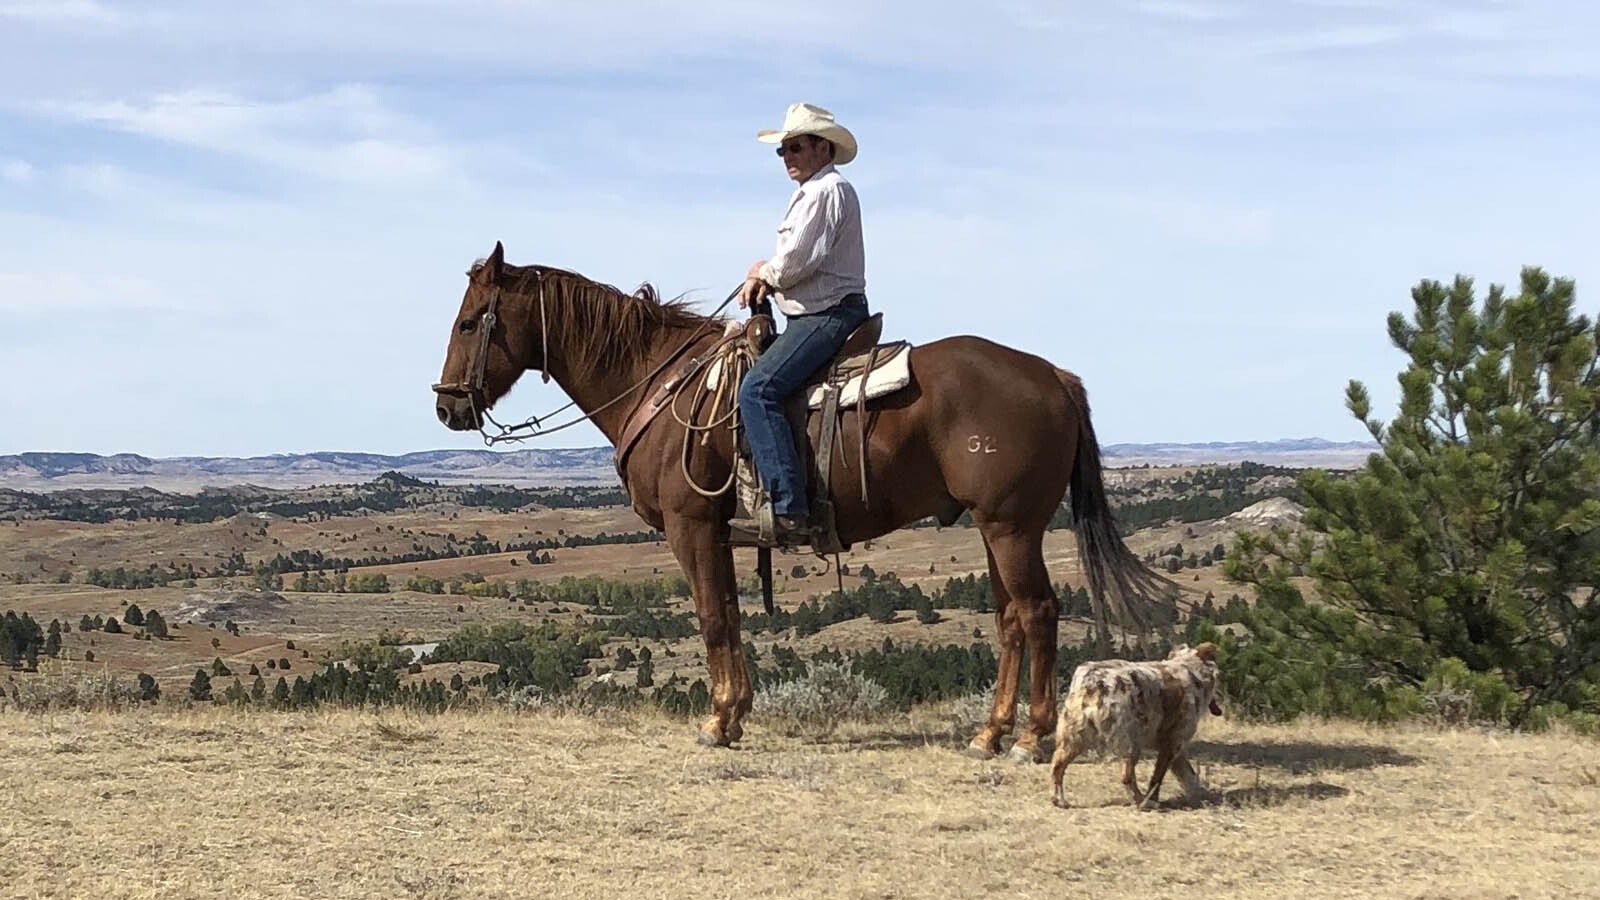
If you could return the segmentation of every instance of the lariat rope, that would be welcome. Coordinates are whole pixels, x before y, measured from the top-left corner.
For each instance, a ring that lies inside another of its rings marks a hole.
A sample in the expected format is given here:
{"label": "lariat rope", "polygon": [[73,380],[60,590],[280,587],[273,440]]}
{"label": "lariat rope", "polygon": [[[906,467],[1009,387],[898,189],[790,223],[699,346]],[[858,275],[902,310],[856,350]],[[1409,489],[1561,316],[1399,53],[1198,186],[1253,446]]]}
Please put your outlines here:
{"label": "lariat rope", "polygon": [[[492,418],[487,409],[478,410],[471,389],[466,392],[468,401],[480,422],[480,432],[487,447],[506,442],[532,440],[585,422],[647,385],[704,334],[708,326],[716,321],[716,317],[741,291],[737,288],[705,318],[703,323],[675,350],[653,369],[633,385],[598,407],[576,418],[555,426],[543,427],[543,421],[577,405],[575,399],[543,416],[531,416],[521,423],[503,424]],[[548,332],[543,278],[537,278],[542,337],[545,355],[541,372],[544,381],[549,382]],[[492,305],[491,310],[486,316],[485,332],[494,325]],[[478,365],[482,364],[485,349],[480,347]],[[486,424],[493,424],[499,433],[490,433]]]}
{"label": "lariat rope", "polygon": [[[740,424],[736,391],[754,362],[754,357],[745,341],[731,341],[723,347],[718,356],[699,371],[700,387],[695,391],[687,416],[679,409],[679,400],[688,392],[684,389],[693,378],[687,378],[674,388],[670,406],[674,420],[686,430],[679,461],[681,474],[690,488],[702,496],[713,499],[720,497],[734,485],[738,466],[731,467],[726,481],[717,489],[702,487],[689,472],[689,457],[697,434],[702,447],[708,443],[713,430],[726,427],[736,435]],[[710,418],[703,424],[696,424],[694,420],[708,397],[711,401]],[[709,384],[714,374],[718,380],[714,387]]]}

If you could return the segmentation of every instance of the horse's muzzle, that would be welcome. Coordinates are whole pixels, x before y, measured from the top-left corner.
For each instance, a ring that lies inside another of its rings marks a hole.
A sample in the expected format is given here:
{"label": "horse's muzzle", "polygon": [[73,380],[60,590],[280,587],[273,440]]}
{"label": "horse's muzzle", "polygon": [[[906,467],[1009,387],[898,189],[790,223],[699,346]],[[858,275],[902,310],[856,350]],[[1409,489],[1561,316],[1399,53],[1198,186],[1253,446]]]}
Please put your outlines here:
{"label": "horse's muzzle", "polygon": [[480,429],[481,421],[468,397],[452,393],[436,392],[435,410],[439,421],[448,428],[455,431],[467,431]]}

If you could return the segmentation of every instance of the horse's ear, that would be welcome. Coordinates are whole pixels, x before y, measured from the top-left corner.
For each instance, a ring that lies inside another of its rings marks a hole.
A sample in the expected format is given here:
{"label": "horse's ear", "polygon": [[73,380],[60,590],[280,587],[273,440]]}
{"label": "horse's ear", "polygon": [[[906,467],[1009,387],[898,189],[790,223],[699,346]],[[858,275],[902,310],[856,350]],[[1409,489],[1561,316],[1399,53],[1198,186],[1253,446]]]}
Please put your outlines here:
{"label": "horse's ear", "polygon": [[489,256],[473,267],[470,274],[475,282],[492,285],[496,281],[504,261],[504,253],[502,244],[498,240],[494,249]]}

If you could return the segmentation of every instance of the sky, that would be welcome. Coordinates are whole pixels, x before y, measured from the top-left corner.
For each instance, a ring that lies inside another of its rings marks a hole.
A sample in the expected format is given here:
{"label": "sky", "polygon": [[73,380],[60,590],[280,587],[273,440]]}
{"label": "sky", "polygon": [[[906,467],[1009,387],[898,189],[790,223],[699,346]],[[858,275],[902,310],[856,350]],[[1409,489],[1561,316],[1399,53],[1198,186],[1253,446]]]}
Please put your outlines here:
{"label": "sky", "polygon": [[[1515,284],[1524,264],[1577,280],[1580,311],[1593,315],[1600,270],[1600,7],[1586,1],[1138,0],[964,2],[824,0],[788,4],[451,0],[284,0],[261,4],[88,0],[0,0],[0,454],[35,451],[235,456],[331,450],[385,453],[482,445],[477,435],[447,432],[434,417],[431,392],[471,263],[503,240],[508,263],[557,265],[627,289],[649,279],[667,296],[689,293],[709,311],[770,248],[793,186],[756,130],[778,126],[790,102],[829,107],[860,141],[860,157],[842,169],[862,198],[870,304],[885,315],[885,336],[920,342],[973,333],[1043,356],[1084,378],[1101,443],[1367,438],[1342,404],[1348,379],[1367,383],[1378,417],[1392,416],[1403,357],[1387,341],[1384,321],[1421,278]],[[565,403],[559,388],[528,375],[496,411],[512,421]],[[534,446],[599,446],[604,436],[582,425]]]}

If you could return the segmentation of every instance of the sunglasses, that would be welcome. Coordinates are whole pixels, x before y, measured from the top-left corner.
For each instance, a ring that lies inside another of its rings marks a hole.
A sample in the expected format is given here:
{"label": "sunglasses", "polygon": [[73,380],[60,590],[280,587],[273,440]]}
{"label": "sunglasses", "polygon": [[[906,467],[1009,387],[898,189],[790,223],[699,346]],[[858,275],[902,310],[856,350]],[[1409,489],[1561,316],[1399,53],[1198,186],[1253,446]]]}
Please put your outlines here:
{"label": "sunglasses", "polygon": [[792,142],[786,143],[776,148],[775,153],[780,157],[791,154],[799,154],[808,144],[797,140]]}

